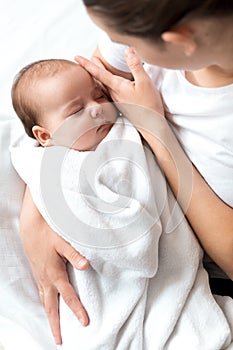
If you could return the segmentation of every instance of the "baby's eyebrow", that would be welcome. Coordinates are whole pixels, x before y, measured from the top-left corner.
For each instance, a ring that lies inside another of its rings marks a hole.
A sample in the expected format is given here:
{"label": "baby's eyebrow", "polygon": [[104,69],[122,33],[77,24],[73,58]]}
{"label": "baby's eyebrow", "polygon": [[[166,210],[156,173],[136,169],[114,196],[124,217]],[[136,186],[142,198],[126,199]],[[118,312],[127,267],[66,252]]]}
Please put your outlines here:
{"label": "baby's eyebrow", "polygon": [[106,87],[101,83],[97,81],[96,80],[96,85],[93,91],[93,93],[100,91],[108,98],[111,99],[110,95],[108,91],[107,87]]}
{"label": "baby's eyebrow", "polygon": [[94,79],[95,81],[95,85],[94,90],[98,90],[102,91],[105,96],[111,101],[112,101],[110,94],[106,86],[105,86],[100,82],[98,80]]}
{"label": "baby's eyebrow", "polygon": [[94,89],[95,90],[96,89],[100,89],[104,91],[104,86],[101,82],[94,78],[93,79],[95,84]]}
{"label": "baby's eyebrow", "polygon": [[93,92],[99,91],[103,91],[103,86],[100,84],[96,84],[93,90]]}

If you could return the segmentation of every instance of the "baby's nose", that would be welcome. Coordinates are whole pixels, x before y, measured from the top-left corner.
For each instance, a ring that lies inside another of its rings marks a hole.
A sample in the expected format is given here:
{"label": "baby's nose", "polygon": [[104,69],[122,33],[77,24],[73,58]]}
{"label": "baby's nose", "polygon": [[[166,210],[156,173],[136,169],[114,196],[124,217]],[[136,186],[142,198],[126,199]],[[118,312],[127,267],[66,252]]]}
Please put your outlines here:
{"label": "baby's nose", "polygon": [[92,104],[90,108],[90,114],[92,118],[97,118],[101,116],[103,112],[103,109],[101,104],[95,103],[96,104]]}

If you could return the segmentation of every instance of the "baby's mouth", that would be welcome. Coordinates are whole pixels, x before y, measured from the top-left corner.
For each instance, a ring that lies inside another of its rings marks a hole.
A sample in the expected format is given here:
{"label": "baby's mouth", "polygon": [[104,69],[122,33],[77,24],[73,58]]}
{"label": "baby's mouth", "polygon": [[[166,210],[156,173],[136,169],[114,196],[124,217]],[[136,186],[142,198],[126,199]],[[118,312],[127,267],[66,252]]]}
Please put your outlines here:
{"label": "baby's mouth", "polygon": [[97,132],[102,131],[106,129],[111,128],[109,127],[113,124],[109,122],[107,122],[103,124],[98,127]]}

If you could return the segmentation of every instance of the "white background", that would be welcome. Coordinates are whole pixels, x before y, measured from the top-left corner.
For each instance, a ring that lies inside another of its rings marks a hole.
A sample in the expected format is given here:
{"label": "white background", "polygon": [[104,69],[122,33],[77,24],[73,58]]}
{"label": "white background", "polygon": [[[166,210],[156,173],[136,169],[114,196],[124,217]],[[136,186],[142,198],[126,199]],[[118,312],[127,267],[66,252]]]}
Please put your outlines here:
{"label": "white background", "polygon": [[75,54],[81,54],[89,58],[97,43],[100,31],[91,21],[88,16],[81,0],[0,0],[0,46],[1,50],[0,67],[0,119],[12,113],[10,91],[13,79],[16,73],[25,65],[39,59],[54,58],[66,58],[72,60]]}

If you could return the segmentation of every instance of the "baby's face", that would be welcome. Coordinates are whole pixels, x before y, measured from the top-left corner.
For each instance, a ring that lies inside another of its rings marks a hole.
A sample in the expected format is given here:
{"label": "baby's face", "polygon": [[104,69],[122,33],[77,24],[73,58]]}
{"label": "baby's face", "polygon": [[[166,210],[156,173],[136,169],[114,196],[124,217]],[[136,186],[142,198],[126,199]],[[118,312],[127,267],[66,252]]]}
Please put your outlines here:
{"label": "baby's face", "polygon": [[38,97],[41,102],[42,109],[41,113],[42,117],[41,123],[51,134],[55,144],[64,146],[82,151],[92,150],[100,143],[110,130],[117,117],[117,113],[113,104],[108,101],[108,99],[101,88],[82,67],[74,63],[74,64],[56,75],[40,81],[38,87]]}

